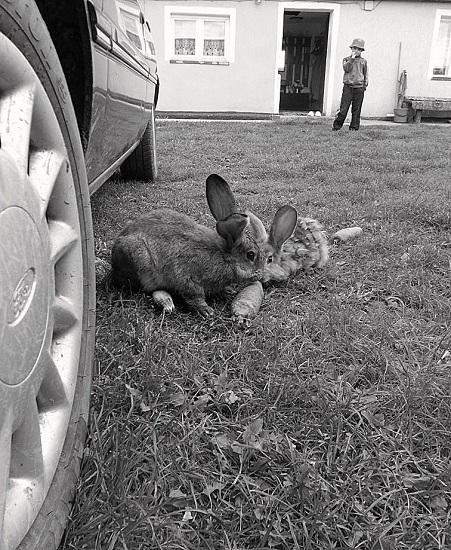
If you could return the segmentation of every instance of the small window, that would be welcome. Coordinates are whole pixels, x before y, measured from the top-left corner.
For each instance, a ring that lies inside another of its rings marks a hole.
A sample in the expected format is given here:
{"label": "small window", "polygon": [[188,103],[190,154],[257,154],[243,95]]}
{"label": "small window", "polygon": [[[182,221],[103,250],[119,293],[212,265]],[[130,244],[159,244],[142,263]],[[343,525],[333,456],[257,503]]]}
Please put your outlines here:
{"label": "small window", "polygon": [[228,17],[214,18],[206,16],[190,17],[185,17],[177,15],[173,17],[174,42],[173,51],[173,59],[190,60],[201,62],[210,61],[223,62],[227,62],[226,47],[226,41],[228,33],[229,21]]}
{"label": "small window", "polygon": [[446,79],[451,78],[451,12],[444,12],[444,10],[437,10],[437,17],[434,36],[431,59],[432,77],[434,79]]}
{"label": "small window", "polygon": [[125,33],[130,41],[134,46],[140,50],[143,50],[143,40],[142,31],[140,23],[139,14],[136,10],[126,10],[121,7],[119,8],[120,20],[122,24],[122,28]]}
{"label": "small window", "polygon": [[170,61],[177,62],[221,64],[228,64],[234,61],[234,10],[217,8],[185,8],[182,13],[179,8],[166,7],[170,10],[166,15],[166,56]]}

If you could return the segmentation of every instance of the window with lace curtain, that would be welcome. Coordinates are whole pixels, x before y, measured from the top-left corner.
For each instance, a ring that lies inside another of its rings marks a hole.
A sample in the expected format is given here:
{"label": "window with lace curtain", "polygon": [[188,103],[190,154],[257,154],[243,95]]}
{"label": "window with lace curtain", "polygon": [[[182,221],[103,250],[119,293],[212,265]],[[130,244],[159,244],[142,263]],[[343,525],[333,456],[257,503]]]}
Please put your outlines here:
{"label": "window with lace curtain", "polygon": [[215,8],[203,8],[202,12],[195,8],[175,9],[169,13],[169,23],[166,28],[170,36],[166,43],[166,47],[169,51],[167,56],[171,61],[180,62],[228,64],[232,61],[232,51],[234,50],[233,39],[234,32],[231,32],[231,19],[234,26],[234,10],[219,10]]}
{"label": "window with lace curtain", "polygon": [[451,10],[437,10],[436,23],[434,33],[433,43],[431,57],[431,67],[432,79],[451,79]]}

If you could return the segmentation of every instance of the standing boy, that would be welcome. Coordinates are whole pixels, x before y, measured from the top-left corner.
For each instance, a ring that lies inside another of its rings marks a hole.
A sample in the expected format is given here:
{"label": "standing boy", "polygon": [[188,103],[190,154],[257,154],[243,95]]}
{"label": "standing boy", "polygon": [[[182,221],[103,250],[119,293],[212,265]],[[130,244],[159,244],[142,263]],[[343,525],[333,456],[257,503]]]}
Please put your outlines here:
{"label": "standing boy", "polygon": [[338,130],[342,127],[347,115],[350,106],[352,105],[351,111],[352,117],[349,130],[358,130],[360,126],[360,118],[362,105],[364,97],[364,93],[368,85],[368,71],[367,60],[360,56],[364,49],[364,40],[360,38],[355,38],[350,46],[352,55],[343,59],[343,67],[344,71],[343,84],[343,89],[340,108],[333,123],[333,130]]}

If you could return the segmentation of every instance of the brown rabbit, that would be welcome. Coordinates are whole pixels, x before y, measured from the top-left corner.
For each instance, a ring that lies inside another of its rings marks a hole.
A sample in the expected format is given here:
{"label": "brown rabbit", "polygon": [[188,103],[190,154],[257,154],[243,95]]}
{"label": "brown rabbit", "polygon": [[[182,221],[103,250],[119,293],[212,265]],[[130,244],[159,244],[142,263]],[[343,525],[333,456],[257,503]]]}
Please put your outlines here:
{"label": "brown rabbit", "polygon": [[[120,232],[113,246],[111,259],[112,267],[112,281],[116,284],[133,288],[141,287],[147,292],[161,296],[161,291],[176,293],[203,316],[210,316],[214,311],[206,304],[206,296],[219,293],[232,283],[241,283],[263,279],[267,266],[280,254],[283,244],[294,231],[297,221],[297,211],[291,206],[283,206],[276,213],[268,236],[261,220],[250,212],[239,213],[231,189],[225,180],[213,173],[207,179],[206,191],[209,208],[216,221],[216,231],[198,224],[186,215],[169,209],[158,209],[131,222]],[[173,305],[165,293],[165,311],[172,311]]]}

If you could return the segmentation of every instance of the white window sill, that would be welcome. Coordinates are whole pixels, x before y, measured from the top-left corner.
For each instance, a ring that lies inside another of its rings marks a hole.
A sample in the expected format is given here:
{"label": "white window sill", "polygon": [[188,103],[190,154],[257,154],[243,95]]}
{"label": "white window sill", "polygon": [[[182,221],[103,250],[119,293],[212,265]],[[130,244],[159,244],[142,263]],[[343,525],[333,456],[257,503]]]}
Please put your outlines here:
{"label": "white window sill", "polygon": [[171,58],[170,63],[175,64],[189,64],[210,65],[220,65],[227,66],[231,64],[227,61],[212,61],[200,60],[202,61],[196,60],[176,59],[172,59]]}

